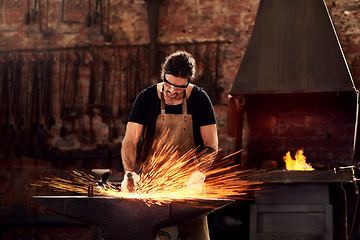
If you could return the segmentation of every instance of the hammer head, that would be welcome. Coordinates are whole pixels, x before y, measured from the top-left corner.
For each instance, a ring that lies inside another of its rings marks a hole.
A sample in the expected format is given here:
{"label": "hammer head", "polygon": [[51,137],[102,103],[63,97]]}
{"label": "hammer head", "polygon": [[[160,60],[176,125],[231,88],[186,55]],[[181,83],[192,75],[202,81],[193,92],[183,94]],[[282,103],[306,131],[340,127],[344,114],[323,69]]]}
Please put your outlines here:
{"label": "hammer head", "polygon": [[98,185],[102,186],[107,185],[107,180],[110,175],[111,175],[112,171],[111,169],[92,169],[92,171],[91,171],[94,175],[96,181]]}

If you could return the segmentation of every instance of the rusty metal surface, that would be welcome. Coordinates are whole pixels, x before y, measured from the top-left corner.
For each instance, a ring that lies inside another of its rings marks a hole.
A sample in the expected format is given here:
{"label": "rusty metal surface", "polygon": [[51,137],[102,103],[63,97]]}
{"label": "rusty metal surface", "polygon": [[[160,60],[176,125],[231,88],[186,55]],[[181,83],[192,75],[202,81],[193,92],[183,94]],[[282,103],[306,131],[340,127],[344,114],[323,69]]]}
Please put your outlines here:
{"label": "rusty metal surface", "polygon": [[227,199],[192,199],[192,203],[183,203],[179,202],[165,203],[162,205],[147,205],[143,200],[137,199],[116,198],[108,197],[65,196],[34,196],[33,199],[45,207],[57,213],[78,221],[99,226],[104,229],[104,236],[106,240],[133,240],[131,239],[154,240],[158,230],[164,227],[178,225],[178,224],[191,221],[207,215],[216,209],[225,206],[235,201]]}
{"label": "rusty metal surface", "polygon": [[261,0],[251,38],[248,45],[230,93],[232,95],[244,94],[312,92],[351,91],[353,86],[351,75],[349,71],[338,40],[325,4],[322,0]]}

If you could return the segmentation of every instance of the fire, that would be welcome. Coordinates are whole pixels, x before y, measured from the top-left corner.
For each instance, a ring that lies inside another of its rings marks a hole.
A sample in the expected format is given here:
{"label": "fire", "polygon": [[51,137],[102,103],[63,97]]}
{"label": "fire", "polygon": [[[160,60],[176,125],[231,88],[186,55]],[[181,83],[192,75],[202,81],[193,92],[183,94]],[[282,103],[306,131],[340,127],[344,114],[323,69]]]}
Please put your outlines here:
{"label": "fire", "polygon": [[[69,174],[73,177],[72,181],[62,179],[54,177],[48,177],[43,181],[38,182],[33,186],[47,186],[58,191],[72,192],[82,194],[87,194],[90,185],[92,187],[94,196],[101,196],[143,199],[146,203],[153,204],[160,204],[173,201],[191,202],[193,198],[238,199],[245,198],[248,191],[253,190],[258,190],[254,187],[261,182],[247,181],[250,176],[253,177],[249,171],[240,170],[240,165],[233,162],[230,157],[242,151],[240,151],[224,157],[218,157],[219,150],[208,155],[203,152],[197,154],[197,149],[192,149],[182,156],[178,151],[176,147],[172,146],[170,142],[160,138],[156,146],[158,146],[146,166],[142,171],[140,175],[141,179],[139,185],[134,193],[123,193],[118,186],[111,184],[101,187],[97,185],[93,176],[79,171],[74,171]],[[192,190],[184,185],[195,171],[203,172],[206,178],[201,191]],[[209,167],[213,162],[213,167]]]}
{"label": "fire", "polygon": [[298,150],[295,155],[295,160],[290,156],[290,152],[289,150],[283,158],[286,164],[286,170],[297,170],[310,171],[314,170],[310,164],[306,163],[306,157],[303,155],[304,151],[302,150]]}

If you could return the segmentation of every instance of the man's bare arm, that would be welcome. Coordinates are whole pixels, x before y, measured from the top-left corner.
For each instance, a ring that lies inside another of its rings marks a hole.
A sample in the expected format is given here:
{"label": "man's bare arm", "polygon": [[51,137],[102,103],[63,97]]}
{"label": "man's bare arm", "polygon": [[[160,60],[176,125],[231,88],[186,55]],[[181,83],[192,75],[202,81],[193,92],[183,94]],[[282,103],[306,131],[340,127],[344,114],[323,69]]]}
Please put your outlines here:
{"label": "man's bare arm", "polygon": [[124,172],[129,171],[134,171],[135,169],[136,157],[136,150],[138,142],[142,133],[143,127],[143,125],[136,123],[132,122],[128,122],[126,129],[125,135],[122,144],[121,153],[122,161],[124,169]]}
{"label": "man's bare arm", "polygon": [[217,125],[215,124],[210,124],[212,125],[208,125],[200,127],[200,131],[202,139],[204,143],[204,147],[210,147],[216,150],[218,149],[218,142]]}
{"label": "man's bare arm", "polygon": [[[204,144],[204,148],[208,147],[214,150],[218,150],[218,141],[217,126],[216,124],[213,124],[209,125],[200,127],[200,131]],[[211,165],[215,159],[213,158],[211,159],[206,159],[206,162],[204,162],[200,163],[201,167],[201,169],[206,171]],[[211,151],[206,152],[209,153],[211,153]]]}

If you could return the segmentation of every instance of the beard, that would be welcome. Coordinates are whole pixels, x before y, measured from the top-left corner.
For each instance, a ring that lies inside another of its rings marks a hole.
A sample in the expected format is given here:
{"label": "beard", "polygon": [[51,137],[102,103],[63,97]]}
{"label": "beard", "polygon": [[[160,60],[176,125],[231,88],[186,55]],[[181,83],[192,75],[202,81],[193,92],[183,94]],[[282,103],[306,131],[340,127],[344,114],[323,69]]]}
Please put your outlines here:
{"label": "beard", "polygon": [[169,91],[165,91],[165,94],[167,98],[171,100],[175,100],[179,98],[185,91],[185,90],[179,93],[175,92],[176,93],[172,93]]}

